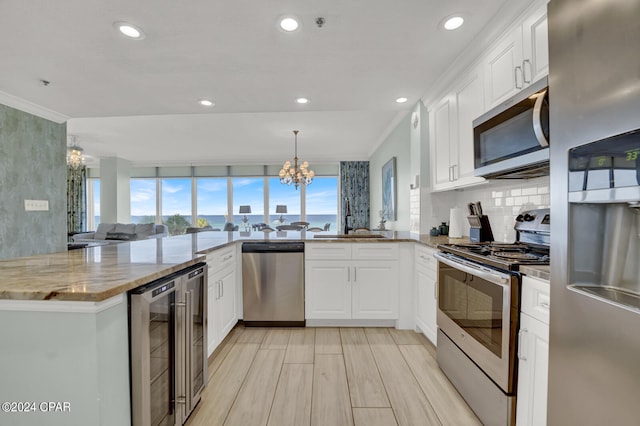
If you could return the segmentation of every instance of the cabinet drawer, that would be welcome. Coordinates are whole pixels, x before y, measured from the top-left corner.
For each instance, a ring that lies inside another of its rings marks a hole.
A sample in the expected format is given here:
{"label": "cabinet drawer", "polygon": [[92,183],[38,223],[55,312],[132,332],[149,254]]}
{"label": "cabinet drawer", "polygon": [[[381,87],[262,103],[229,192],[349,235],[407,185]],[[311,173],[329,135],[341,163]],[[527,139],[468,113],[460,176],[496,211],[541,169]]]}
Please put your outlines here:
{"label": "cabinet drawer", "polygon": [[417,266],[423,266],[431,270],[435,273],[437,269],[437,262],[434,256],[436,250],[424,246],[416,245],[414,252],[414,261]]}
{"label": "cabinet drawer", "polygon": [[550,297],[550,283],[547,281],[526,276],[523,276],[522,288],[521,311],[542,322],[548,325],[549,323]]}
{"label": "cabinet drawer", "polygon": [[305,259],[310,260],[351,260],[351,243],[305,243]]}
{"label": "cabinet drawer", "polygon": [[398,244],[385,242],[383,243],[352,243],[352,260],[397,260],[399,251]]}
{"label": "cabinet drawer", "polygon": [[208,266],[214,270],[220,270],[226,267],[235,263],[237,254],[236,247],[237,246],[233,245],[232,246],[220,249],[207,254],[207,262]]}

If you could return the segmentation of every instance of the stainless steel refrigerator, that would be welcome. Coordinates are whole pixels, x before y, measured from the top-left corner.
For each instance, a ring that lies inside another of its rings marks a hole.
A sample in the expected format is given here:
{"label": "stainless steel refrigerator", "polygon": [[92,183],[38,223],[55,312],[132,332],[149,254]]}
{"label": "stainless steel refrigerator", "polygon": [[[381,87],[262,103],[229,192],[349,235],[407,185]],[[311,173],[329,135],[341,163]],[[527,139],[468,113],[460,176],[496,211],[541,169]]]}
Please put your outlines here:
{"label": "stainless steel refrigerator", "polygon": [[632,133],[640,127],[640,0],[550,0],[548,12],[550,64],[549,80],[551,167],[551,300],[548,417],[548,425],[640,425],[640,132]]}

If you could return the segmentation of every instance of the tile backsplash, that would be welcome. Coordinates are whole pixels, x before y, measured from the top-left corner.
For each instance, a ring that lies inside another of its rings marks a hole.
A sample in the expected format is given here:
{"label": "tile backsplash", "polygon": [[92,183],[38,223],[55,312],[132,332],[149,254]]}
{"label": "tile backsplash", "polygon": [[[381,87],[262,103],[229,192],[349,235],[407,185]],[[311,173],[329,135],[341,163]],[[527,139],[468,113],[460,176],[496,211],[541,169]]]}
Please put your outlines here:
{"label": "tile backsplash", "polygon": [[[550,204],[550,193],[549,176],[534,179],[507,181],[492,181],[478,186],[439,193],[431,193],[426,188],[421,195],[421,233],[428,233],[430,228],[449,220],[449,209],[455,206],[463,208],[466,213],[466,203],[481,201],[484,214],[488,215],[495,241],[510,242],[515,241],[515,232],[513,228],[516,216],[522,211],[541,208],[548,208]],[[464,235],[469,235],[467,229]]]}

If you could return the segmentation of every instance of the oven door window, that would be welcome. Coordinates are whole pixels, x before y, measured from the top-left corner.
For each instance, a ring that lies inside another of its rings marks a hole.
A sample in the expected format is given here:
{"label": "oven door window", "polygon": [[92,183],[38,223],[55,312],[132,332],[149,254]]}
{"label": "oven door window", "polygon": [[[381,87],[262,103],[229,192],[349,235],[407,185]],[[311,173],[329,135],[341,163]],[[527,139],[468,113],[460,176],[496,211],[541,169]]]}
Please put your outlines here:
{"label": "oven door window", "polygon": [[439,281],[439,295],[438,299],[439,309],[483,346],[500,358],[503,339],[502,333],[503,329],[503,308],[504,304],[503,287],[450,267],[442,268]]}

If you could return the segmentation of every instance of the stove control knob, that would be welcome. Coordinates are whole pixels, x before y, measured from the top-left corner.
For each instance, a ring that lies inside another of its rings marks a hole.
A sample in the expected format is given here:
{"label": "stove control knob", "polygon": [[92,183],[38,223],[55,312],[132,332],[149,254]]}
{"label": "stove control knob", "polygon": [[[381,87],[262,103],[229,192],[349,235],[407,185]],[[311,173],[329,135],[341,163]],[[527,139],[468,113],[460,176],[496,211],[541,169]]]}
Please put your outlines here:
{"label": "stove control knob", "polygon": [[522,214],[519,214],[516,218],[515,220],[518,222],[522,222],[524,221],[523,216]]}
{"label": "stove control knob", "polygon": [[535,216],[533,215],[525,214],[523,218],[524,221],[527,222],[533,221],[535,218]]}

